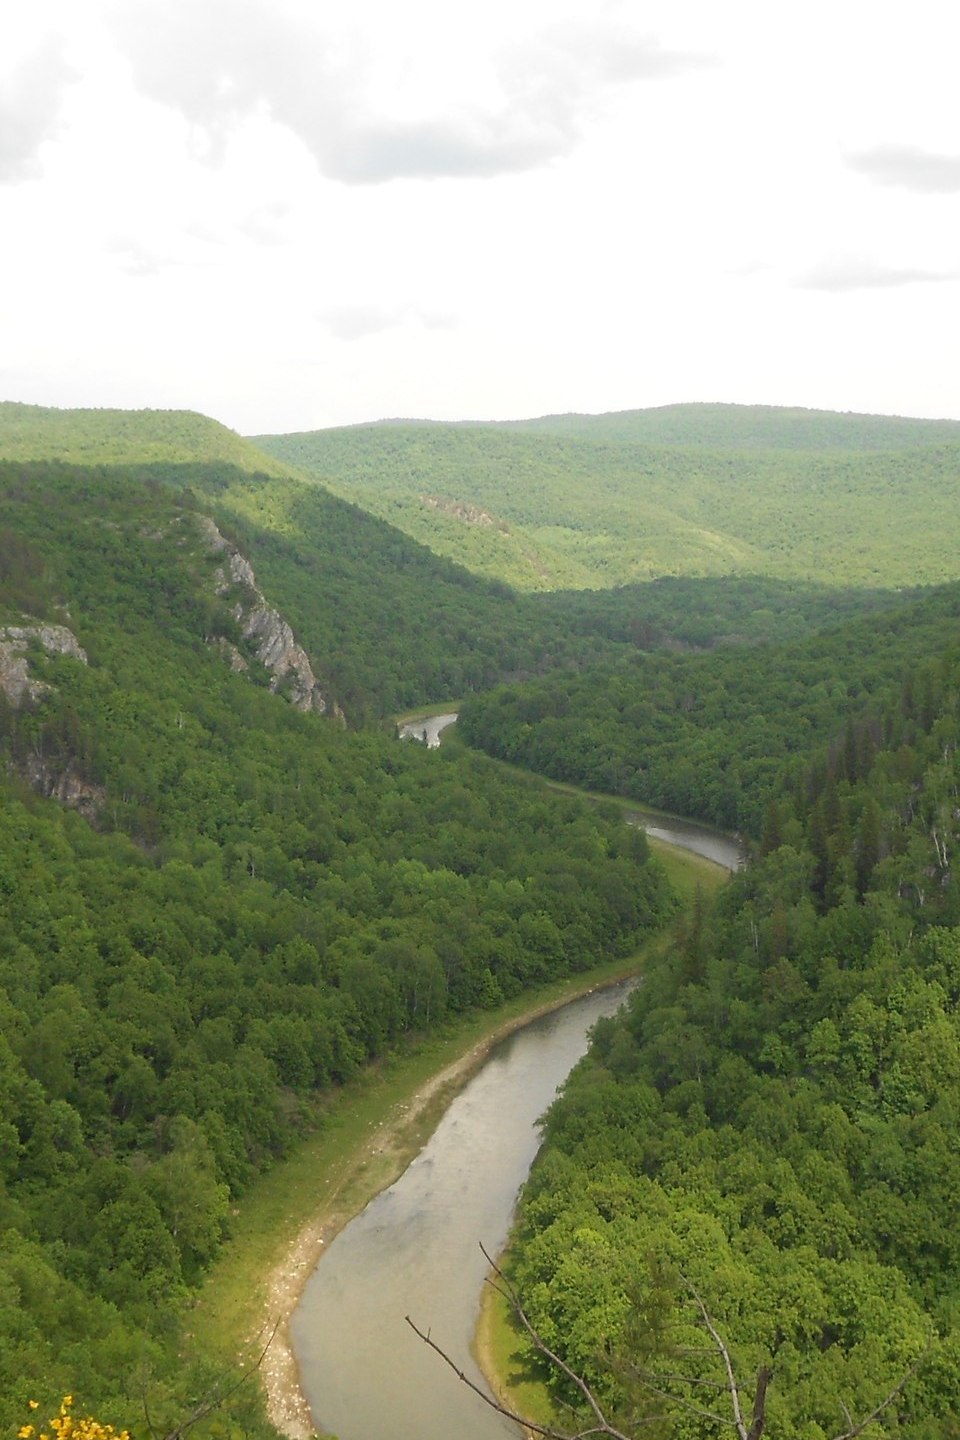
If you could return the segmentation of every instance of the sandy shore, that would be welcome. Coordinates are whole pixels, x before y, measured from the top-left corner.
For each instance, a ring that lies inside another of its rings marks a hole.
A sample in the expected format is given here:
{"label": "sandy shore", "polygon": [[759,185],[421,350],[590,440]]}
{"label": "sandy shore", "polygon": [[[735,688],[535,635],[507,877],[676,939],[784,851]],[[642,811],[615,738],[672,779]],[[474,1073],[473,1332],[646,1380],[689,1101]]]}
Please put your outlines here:
{"label": "sandy shore", "polygon": [[[593,985],[539,1006],[503,1024],[429,1079],[408,1101],[395,1105],[378,1126],[373,1137],[358,1147],[323,1206],[302,1227],[266,1279],[260,1311],[260,1335],[268,1334],[279,1318],[279,1324],[261,1367],[270,1421],[291,1440],[308,1440],[317,1430],[300,1385],[298,1369],[290,1341],[289,1324],[305,1286],[331,1240],[374,1196],[393,1183],[420,1151],[451,1100],[483,1062],[492,1045],[502,1037],[599,986]],[[604,981],[606,987],[634,972],[627,970],[623,976]],[[349,1203],[344,1203],[344,1192],[350,1187]]]}

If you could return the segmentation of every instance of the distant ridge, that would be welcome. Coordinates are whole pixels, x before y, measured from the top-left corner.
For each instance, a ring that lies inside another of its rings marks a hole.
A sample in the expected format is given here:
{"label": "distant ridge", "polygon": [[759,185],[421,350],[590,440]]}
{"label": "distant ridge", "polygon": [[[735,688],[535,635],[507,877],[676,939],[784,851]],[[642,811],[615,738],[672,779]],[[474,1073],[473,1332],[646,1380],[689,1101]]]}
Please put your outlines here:
{"label": "distant ridge", "polygon": [[88,408],[60,409],[9,401],[0,403],[0,458],[26,461],[57,460],[73,464],[111,464],[115,465],[205,462],[229,464],[245,471],[281,475],[289,474],[289,468],[218,422],[196,412],[181,410],[133,410]]}
{"label": "distant ridge", "polygon": [[[904,446],[960,441],[960,420],[919,418],[848,411],[840,412],[807,408],[708,402],[684,402],[655,407],[593,413],[572,411],[512,420],[435,420],[422,417],[387,417],[340,426],[324,427],[322,431],[294,432],[299,435],[388,428],[456,430],[470,428],[588,435],[602,431],[605,439],[616,438],[656,444],[802,449],[898,449]],[[253,436],[253,441],[280,438],[275,436]]]}
{"label": "distant ridge", "polygon": [[659,444],[696,444],[797,449],[884,449],[960,440],[960,421],[817,410],[797,407],[694,402],[599,414],[566,413],[506,423],[515,428],[559,433],[603,431],[606,438],[616,437]]}
{"label": "distant ridge", "polygon": [[[433,549],[475,571],[525,590],[604,589],[666,576],[765,576],[784,580],[894,588],[960,579],[960,421],[852,414],[768,406],[683,404],[600,415],[561,415],[505,422],[390,421],[297,434],[254,437],[259,447]],[[476,512],[490,518],[485,526],[465,523]]]}

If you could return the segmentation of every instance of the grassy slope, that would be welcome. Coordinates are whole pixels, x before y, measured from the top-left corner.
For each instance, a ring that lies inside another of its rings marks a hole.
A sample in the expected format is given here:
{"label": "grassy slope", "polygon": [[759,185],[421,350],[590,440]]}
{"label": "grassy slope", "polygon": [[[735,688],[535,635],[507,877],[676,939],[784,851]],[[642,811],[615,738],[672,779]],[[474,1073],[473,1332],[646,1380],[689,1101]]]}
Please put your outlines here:
{"label": "grassy slope", "polygon": [[553,417],[517,424],[465,425],[395,422],[294,435],[257,437],[257,444],[434,548],[472,568],[531,591],[612,586],[664,574],[749,575],[888,586],[939,582],[960,576],[956,482],[960,469],[960,424],[746,407],[679,407],[598,417]]}

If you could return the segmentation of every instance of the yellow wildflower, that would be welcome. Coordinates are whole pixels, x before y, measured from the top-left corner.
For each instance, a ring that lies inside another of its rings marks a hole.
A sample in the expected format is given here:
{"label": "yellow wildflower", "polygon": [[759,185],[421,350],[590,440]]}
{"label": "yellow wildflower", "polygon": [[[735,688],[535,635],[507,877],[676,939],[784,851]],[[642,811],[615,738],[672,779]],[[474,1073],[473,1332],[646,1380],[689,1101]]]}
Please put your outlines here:
{"label": "yellow wildflower", "polygon": [[17,1440],[30,1440],[34,1433],[34,1426],[25,1423],[17,1432]]}
{"label": "yellow wildflower", "polygon": [[31,1398],[28,1402],[29,1409],[34,1410],[38,1408],[39,1402]]}

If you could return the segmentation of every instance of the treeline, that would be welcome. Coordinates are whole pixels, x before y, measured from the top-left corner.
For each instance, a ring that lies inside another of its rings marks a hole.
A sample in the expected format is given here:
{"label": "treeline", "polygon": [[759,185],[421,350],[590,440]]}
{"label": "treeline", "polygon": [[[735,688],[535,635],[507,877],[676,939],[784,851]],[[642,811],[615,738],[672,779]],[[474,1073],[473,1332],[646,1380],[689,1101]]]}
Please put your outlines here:
{"label": "treeline", "polygon": [[[728,1348],[749,1414],[760,1372],[771,1371],[766,1431],[780,1440],[825,1440],[864,1420],[905,1381],[866,1432],[894,1440],[953,1440],[960,1416],[960,1242],[954,1216],[960,1173],[960,890],[954,857],[960,836],[960,653],[955,646],[942,659],[906,676],[883,738],[827,748],[769,806],[761,856],[725,889],[710,912],[697,906],[676,946],[653,965],[624,1013],[597,1026],[591,1050],[545,1119],[545,1144],[524,1195],[512,1267],[528,1313],[545,1340],[594,1385],[629,1432],[712,1440],[731,1423],[727,1375],[697,1298]],[[559,1398],[576,1401],[569,1385],[554,1381]]]}
{"label": "treeline", "polygon": [[288,469],[221,424],[196,412],[180,410],[63,409],[0,401],[0,457],[8,460],[88,466],[93,465],[128,466],[132,464],[177,465],[199,461],[280,475]]}
{"label": "treeline", "polygon": [[[466,741],[494,755],[564,781],[623,796],[759,836],[768,799],[781,787],[784,770],[802,764],[816,747],[831,742],[863,752],[855,762],[862,768],[895,721],[902,676],[918,655],[935,654],[960,612],[960,587],[949,586],[865,620],[853,620],[792,645],[713,650],[709,655],[638,654],[627,660],[570,673],[555,673],[528,684],[501,687],[463,703],[458,730]],[[926,694],[930,681],[916,680]]]}
{"label": "treeline", "polygon": [[518,424],[447,424],[395,421],[297,434],[256,437],[257,446],[463,565],[529,592],[616,586],[664,576],[758,575],[831,584],[882,587],[942,583],[960,577],[956,555],[957,518],[954,498],[960,467],[960,426],[956,423],[730,406],[681,406],[619,415],[554,417]]}
{"label": "treeline", "polygon": [[597,590],[557,591],[532,597],[537,610],[550,615],[562,615],[573,630],[593,635],[601,643],[617,642],[641,650],[700,650],[798,640],[847,620],[903,607],[905,601],[922,593],[831,586],[759,576],[699,578],[667,576],[640,584]]}
{"label": "treeline", "polygon": [[875,613],[903,602],[894,592],[841,589],[763,579],[669,580],[609,590],[524,595],[474,574],[409,539],[399,531],[318,486],[295,479],[250,475],[231,466],[179,465],[139,467],[138,472],[195,495],[252,560],[262,584],[292,622],[354,725],[394,714],[423,703],[480,692],[504,680],[529,679],[556,669],[573,670],[595,663],[599,655],[626,656],[638,649],[709,648],[726,644],[754,644],[800,636],[847,615]]}
{"label": "treeline", "polygon": [[[351,733],[270,693],[263,668],[233,673],[218,642],[244,647],[229,605],[213,589],[216,563],[193,511],[163,486],[96,471],[7,467],[0,490],[0,623],[23,622],[22,612],[71,627],[90,663],[29,648],[31,675],[51,687],[33,706],[0,705],[0,1246],[0,1425],[17,1427],[27,1395],[55,1408],[62,1394],[80,1390],[105,1421],[136,1422],[146,1392],[156,1426],[180,1421],[209,1378],[179,1360],[181,1324],[196,1283],[228,1230],[234,1197],[318,1118],[318,1095],[394,1045],[472,1007],[492,1006],[525,987],[627,952],[671,909],[667,886],[641,835],[584,808],[499,776],[483,758],[404,745],[381,733]],[[39,798],[20,776],[64,795],[94,818]],[[259,1422],[245,1394],[233,1429],[255,1431]]]}

